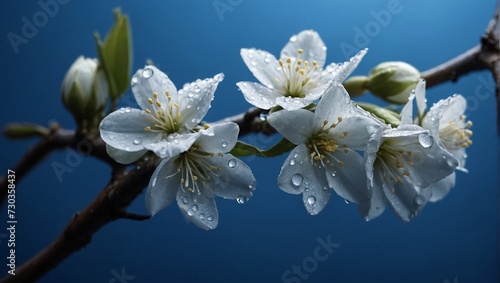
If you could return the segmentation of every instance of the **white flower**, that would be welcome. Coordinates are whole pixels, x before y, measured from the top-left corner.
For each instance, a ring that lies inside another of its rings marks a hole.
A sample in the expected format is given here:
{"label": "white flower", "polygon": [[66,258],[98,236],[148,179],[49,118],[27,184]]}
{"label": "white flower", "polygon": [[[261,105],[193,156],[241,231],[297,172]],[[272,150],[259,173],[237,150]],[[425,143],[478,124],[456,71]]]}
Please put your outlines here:
{"label": "white flower", "polygon": [[445,149],[438,140],[434,138],[430,131],[413,124],[412,113],[413,95],[401,113],[401,126],[384,130],[379,139],[375,139],[371,141],[365,153],[365,159],[367,171],[368,183],[372,195],[370,202],[361,204],[361,209],[367,220],[373,219],[383,213],[387,202],[398,217],[404,221],[408,221],[420,212],[432,195],[431,185],[447,177],[454,171],[458,164],[456,158]]}
{"label": "white flower", "polygon": [[340,64],[333,63],[323,69],[326,57],[326,47],[316,31],[306,30],[292,36],[281,52],[279,61],[271,54],[266,51],[255,49],[241,49],[241,55],[245,63],[261,84],[252,82],[241,82],[237,83],[245,98],[249,103],[262,109],[269,109],[278,105],[288,110],[294,110],[304,107],[320,98],[331,79],[339,82],[343,81],[357,66],[366,52],[366,49],[361,51],[347,62]]}
{"label": "white flower", "polygon": [[240,160],[228,153],[236,144],[239,128],[235,123],[228,122],[211,126],[208,130],[201,130],[199,136],[187,151],[163,159],[153,174],[146,192],[145,202],[149,213],[153,215],[170,204],[176,199],[180,210],[187,219],[199,227],[207,230],[216,228],[218,221],[218,211],[214,199],[214,195],[230,199],[236,199],[240,204],[251,198],[256,182],[249,167]]}
{"label": "white flower", "polygon": [[[472,121],[466,121],[466,116],[464,115],[467,105],[466,99],[460,95],[454,95],[445,99],[441,100],[433,105],[428,112],[425,112],[427,108],[425,94],[425,81],[421,80],[418,85],[415,91],[415,95],[419,116],[417,122],[424,128],[429,130],[444,146],[458,161],[457,169],[467,173],[465,166],[466,155],[466,148],[472,144],[470,138],[473,132],[469,129],[472,125]],[[450,189],[454,187],[456,178],[455,172],[446,178],[431,185],[432,193],[431,201],[435,202],[446,196]]]}
{"label": "white flower", "polygon": [[287,193],[296,194],[302,193],[304,205],[309,213],[314,215],[319,213],[329,200],[332,189],[341,197],[351,202],[366,202],[369,197],[364,172],[363,158],[354,150],[364,150],[369,139],[383,125],[369,114],[354,105],[345,89],[339,83],[331,82],[319,102],[314,113],[303,109],[292,111],[279,111],[269,116],[268,121],[277,131],[294,144],[298,145],[290,154],[282,167],[278,180],[279,187]]}
{"label": "white flower", "polygon": [[131,80],[132,90],[135,98],[141,109],[122,108],[110,114],[104,118],[100,125],[101,138],[108,144],[108,152],[117,162],[126,163],[133,162],[148,150],[152,151],[161,158],[175,156],[189,149],[199,135],[196,128],[207,112],[213,99],[217,84],[223,80],[223,75],[219,74],[212,78],[200,80],[184,85],[183,89],[177,91],[174,85],[166,75],[154,66],[147,66],[143,69],[138,70]]}

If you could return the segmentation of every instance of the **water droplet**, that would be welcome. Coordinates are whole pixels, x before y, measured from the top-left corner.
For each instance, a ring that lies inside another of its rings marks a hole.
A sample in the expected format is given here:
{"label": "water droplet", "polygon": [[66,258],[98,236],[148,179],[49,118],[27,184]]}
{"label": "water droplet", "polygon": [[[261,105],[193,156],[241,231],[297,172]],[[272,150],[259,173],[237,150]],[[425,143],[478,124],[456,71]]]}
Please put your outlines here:
{"label": "water droplet", "polygon": [[328,190],[328,187],[327,186],[323,186],[322,188],[324,191]]}
{"label": "water droplet", "polygon": [[198,209],[198,205],[194,204],[193,204],[191,208],[195,213]]}
{"label": "water droplet", "polygon": [[167,78],[163,78],[161,81],[161,84],[166,85],[168,83],[168,79]]}
{"label": "water droplet", "polygon": [[138,80],[138,79],[135,75],[133,78],[132,76],[131,82],[131,86],[133,86],[137,84]]}
{"label": "water droplet", "polygon": [[336,177],[337,172],[335,171],[334,170],[331,174],[332,177]]}
{"label": "water droplet", "polygon": [[196,85],[194,90],[197,94],[198,93],[202,90],[197,86]]}
{"label": "water droplet", "polygon": [[224,74],[222,73],[215,75],[214,78],[216,81],[221,82],[224,78]]}
{"label": "water droplet", "polygon": [[134,139],[133,142],[134,145],[138,145],[142,143],[142,139],[140,138],[136,138],[138,139]]}
{"label": "water droplet", "polygon": [[292,158],[289,163],[291,166],[295,165],[296,162],[295,159]]}
{"label": "water droplet", "polygon": [[269,63],[270,61],[270,56],[266,56],[264,59],[265,64],[266,63]]}
{"label": "water droplet", "polygon": [[299,155],[296,151],[294,154],[294,158],[297,158]]}
{"label": "water droplet", "polygon": [[131,113],[131,108],[130,107],[126,107],[125,110],[125,112],[129,113],[130,111]]}
{"label": "water droplet", "polygon": [[316,203],[316,198],[313,196],[309,196],[307,199],[307,203],[312,206],[313,205]]}
{"label": "water droplet", "polygon": [[209,221],[213,221],[214,219],[215,218],[211,215],[207,217],[208,222]]}
{"label": "water droplet", "polygon": [[449,166],[454,167],[458,166],[458,161],[457,163],[456,159],[452,158],[448,158],[447,161],[446,161]]}
{"label": "water droplet", "polygon": [[192,119],[191,120],[192,123],[196,123],[196,119],[194,118]]}
{"label": "water droplet", "polygon": [[294,35],[290,38],[290,42],[296,42],[297,41],[297,37],[298,36]]}
{"label": "water droplet", "polygon": [[346,199],[344,199],[344,201],[346,204],[350,204],[350,202]]}
{"label": "water droplet", "polygon": [[127,146],[127,148],[126,146],[124,150],[126,151],[130,151],[130,147]]}
{"label": "water droplet", "polygon": [[143,77],[147,79],[149,79],[153,74],[153,70],[150,68],[145,68],[144,70],[143,68],[142,75]]}
{"label": "water droplet", "polygon": [[303,180],[303,176],[301,174],[297,173],[293,175],[291,180],[293,185],[297,187],[301,185]]}
{"label": "water droplet", "polygon": [[414,202],[419,206],[423,205],[425,202],[425,197],[422,196],[422,195],[418,195],[414,198]]}
{"label": "water droplet", "polygon": [[322,48],[323,51],[327,51],[327,47],[323,45]]}
{"label": "water droplet", "polygon": [[259,119],[262,121],[266,121],[267,119],[267,114],[265,113],[260,113],[259,115]]}
{"label": "water droplet", "polygon": [[191,103],[190,105],[189,103],[186,107],[187,109],[191,109],[192,107]]}
{"label": "water droplet", "polygon": [[242,196],[238,196],[237,199],[236,198],[238,204],[243,204],[247,201],[246,197]]}
{"label": "water droplet", "polygon": [[425,133],[423,133],[418,135],[418,140],[421,145],[425,148],[431,148],[434,143],[434,139],[431,134]]}
{"label": "water droplet", "polygon": [[249,63],[253,66],[257,66],[258,65],[257,61],[254,60]]}
{"label": "water droplet", "polygon": [[226,148],[228,145],[228,143],[226,142],[222,142],[221,146],[224,148]]}
{"label": "water droplet", "polygon": [[165,154],[167,153],[167,149],[165,147],[161,147],[160,150],[160,154],[164,155]]}
{"label": "water droplet", "polygon": [[235,167],[237,163],[235,159],[230,159],[228,162],[228,166],[231,168],[234,168]]}
{"label": "water droplet", "polygon": [[181,201],[183,202],[181,203],[188,204],[188,200],[187,197],[182,197]]}
{"label": "water droplet", "polygon": [[202,214],[199,214],[199,217],[202,221],[205,217],[205,214],[204,213],[200,213]]}

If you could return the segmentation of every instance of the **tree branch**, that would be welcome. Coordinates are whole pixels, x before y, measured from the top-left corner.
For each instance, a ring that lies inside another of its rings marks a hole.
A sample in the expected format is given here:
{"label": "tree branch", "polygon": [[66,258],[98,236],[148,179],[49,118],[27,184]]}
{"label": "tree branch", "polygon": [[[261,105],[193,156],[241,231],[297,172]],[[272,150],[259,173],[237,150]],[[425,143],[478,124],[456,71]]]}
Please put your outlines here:
{"label": "tree branch", "polygon": [[460,77],[474,71],[489,69],[492,73],[496,86],[495,90],[497,99],[497,130],[500,134],[500,1],[498,1],[497,7],[494,15],[487,28],[485,33],[481,38],[480,44],[472,48],[461,55],[440,65],[422,73],[422,77],[427,81],[426,87],[431,87],[447,81],[455,82]]}

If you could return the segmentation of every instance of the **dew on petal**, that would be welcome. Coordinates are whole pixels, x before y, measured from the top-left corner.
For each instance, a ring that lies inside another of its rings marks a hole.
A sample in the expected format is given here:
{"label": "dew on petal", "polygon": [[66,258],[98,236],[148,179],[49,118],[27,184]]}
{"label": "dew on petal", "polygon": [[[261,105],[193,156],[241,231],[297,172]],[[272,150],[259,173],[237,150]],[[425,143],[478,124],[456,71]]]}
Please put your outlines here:
{"label": "dew on petal", "polygon": [[267,114],[265,113],[260,113],[259,115],[259,119],[262,121],[266,121],[267,119]]}
{"label": "dew on petal", "polygon": [[350,204],[350,202],[346,199],[344,199],[344,201],[346,204]]}
{"label": "dew on petal", "polygon": [[301,174],[297,173],[292,176],[291,181],[294,186],[298,187],[302,184],[303,178],[303,176]]}
{"label": "dew on petal", "polygon": [[165,147],[161,147],[160,150],[160,154],[164,155],[165,154],[167,153],[167,149]]}
{"label": "dew on petal", "polygon": [[130,107],[126,107],[125,110],[126,114],[127,113],[131,112],[131,108]]}
{"label": "dew on petal", "polygon": [[296,162],[294,158],[292,158],[289,162],[290,165],[292,166],[296,164]]}
{"label": "dew on petal", "polygon": [[244,204],[247,200],[248,199],[244,196],[238,196],[237,199],[236,198],[238,204]]}
{"label": "dew on petal", "polygon": [[216,81],[221,82],[224,78],[224,74],[222,73],[215,75],[214,78]]}
{"label": "dew on petal", "polygon": [[307,199],[307,203],[312,206],[313,205],[316,203],[316,198],[313,196],[309,196]]}
{"label": "dew on petal", "polygon": [[150,68],[145,68],[142,72],[142,76],[147,79],[149,79],[153,74],[153,70]]}
{"label": "dew on petal", "polygon": [[290,38],[290,42],[296,42],[297,41],[297,37],[298,36],[294,35]]}
{"label": "dew on petal", "polygon": [[431,148],[434,143],[434,139],[431,134],[423,133],[418,135],[418,140],[421,145],[425,148]]}
{"label": "dew on petal", "polygon": [[198,205],[194,204],[193,204],[191,208],[195,213],[198,209]]}
{"label": "dew on petal", "polygon": [[215,218],[211,215],[207,217],[208,222],[209,221],[213,221],[214,219]]}
{"label": "dew on petal", "polygon": [[181,201],[183,202],[181,203],[188,204],[188,200],[187,197],[182,197]]}
{"label": "dew on petal", "polygon": [[425,197],[421,195],[417,195],[414,199],[415,204],[419,205],[417,206],[422,206],[425,202]]}
{"label": "dew on petal", "polygon": [[199,213],[199,217],[201,220],[205,219],[205,215],[206,214],[202,213],[200,215]]}
{"label": "dew on petal", "polygon": [[131,82],[132,87],[133,86],[138,83],[138,79],[135,75],[133,78],[132,76]]}
{"label": "dew on petal", "polygon": [[228,143],[226,142],[222,142],[221,146],[224,148],[226,148],[228,145]]}
{"label": "dew on petal", "polygon": [[228,162],[228,166],[231,168],[234,168],[235,167],[237,163],[235,159],[230,159]]}

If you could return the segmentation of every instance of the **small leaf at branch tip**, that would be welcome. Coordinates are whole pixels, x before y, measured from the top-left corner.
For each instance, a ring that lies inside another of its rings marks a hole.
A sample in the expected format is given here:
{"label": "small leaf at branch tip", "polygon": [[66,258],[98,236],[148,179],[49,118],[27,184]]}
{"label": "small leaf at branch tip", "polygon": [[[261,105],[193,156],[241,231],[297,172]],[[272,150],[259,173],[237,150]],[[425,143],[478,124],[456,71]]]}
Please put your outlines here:
{"label": "small leaf at branch tip", "polygon": [[4,133],[8,138],[15,139],[20,139],[24,138],[37,137],[46,135],[49,131],[48,129],[36,124],[21,123],[17,124],[13,124],[7,125],[4,129]]}

